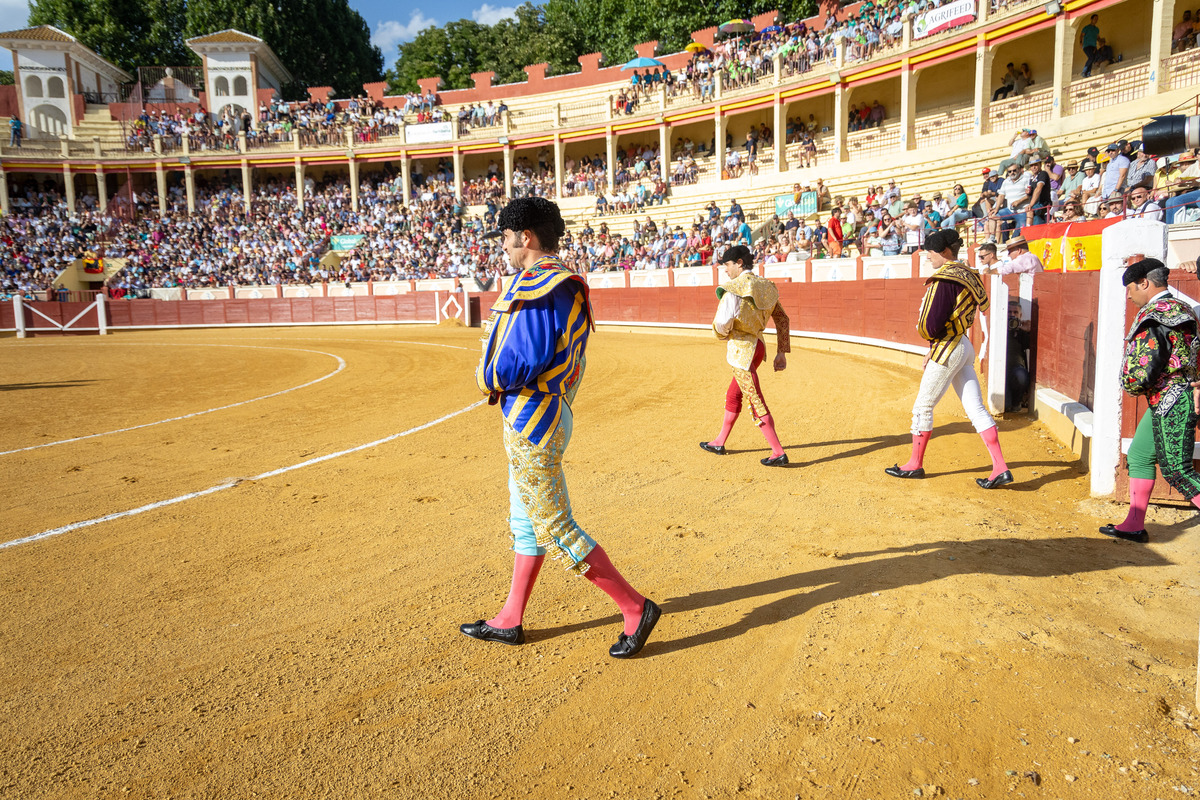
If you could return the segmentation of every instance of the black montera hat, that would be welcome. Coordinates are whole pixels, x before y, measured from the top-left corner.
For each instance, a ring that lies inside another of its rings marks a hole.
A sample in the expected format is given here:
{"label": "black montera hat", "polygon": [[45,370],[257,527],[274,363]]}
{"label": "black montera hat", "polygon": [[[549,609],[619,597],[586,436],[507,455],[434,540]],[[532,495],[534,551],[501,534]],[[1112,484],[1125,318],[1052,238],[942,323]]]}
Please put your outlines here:
{"label": "black montera hat", "polygon": [[721,263],[727,263],[733,261],[740,262],[744,269],[750,269],[753,265],[753,257],[750,250],[743,245],[736,245],[725,250],[721,257]]}
{"label": "black montera hat", "polygon": [[941,253],[945,249],[949,248],[953,250],[962,246],[962,240],[958,233],[952,229],[939,229],[927,235],[923,247],[926,251]]}
{"label": "black montera hat", "polygon": [[1165,265],[1162,261],[1152,258],[1147,258],[1136,262],[1128,266],[1125,271],[1122,280],[1124,286],[1146,279],[1149,272],[1159,269],[1166,269]]}
{"label": "black montera hat", "polygon": [[534,229],[542,225],[549,224],[557,237],[561,237],[566,229],[558,205],[542,197],[526,197],[513,199],[500,211],[497,221],[497,228],[484,234],[484,238],[495,238],[501,236],[503,230],[521,231]]}

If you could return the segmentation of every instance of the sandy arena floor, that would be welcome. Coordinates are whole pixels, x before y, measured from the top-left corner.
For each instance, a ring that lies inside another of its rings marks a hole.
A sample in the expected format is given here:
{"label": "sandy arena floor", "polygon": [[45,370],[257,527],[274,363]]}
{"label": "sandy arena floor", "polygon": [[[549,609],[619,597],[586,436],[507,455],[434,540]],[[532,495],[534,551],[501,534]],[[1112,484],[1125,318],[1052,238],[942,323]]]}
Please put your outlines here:
{"label": "sandy arena floor", "polygon": [[[1153,511],[1150,546],[1107,540],[1095,530],[1124,509],[1088,498],[1086,477],[1041,426],[1021,419],[1001,422],[1002,440],[1019,484],[987,493],[973,483],[989,469],[985,450],[952,397],[940,406],[924,483],[885,479],[882,468],[907,458],[915,369],[799,347],[784,374],[764,373],[764,388],[794,467],[764,470],[765,441],[745,417],[728,443],[735,454],[718,459],[695,446],[715,433],[728,376],[721,345],[704,337],[601,329],[593,340],[566,467],[577,516],[635,585],[661,603],[665,614],[642,657],[619,663],[606,654],[621,627],[616,609],[600,591],[548,561],[526,619],[529,642],[519,649],[470,641],[457,626],[497,611],[509,585],[506,477],[497,409],[473,406],[478,330],[394,327],[124,333],[108,337],[0,341],[0,478],[5,486],[0,544],[139,508],[137,512],[0,549],[0,798],[115,797],[708,798],[1171,798],[1200,792],[1200,717],[1194,710],[1199,582],[1194,516],[1170,509]],[[266,474],[362,445],[362,449],[275,475]]]}

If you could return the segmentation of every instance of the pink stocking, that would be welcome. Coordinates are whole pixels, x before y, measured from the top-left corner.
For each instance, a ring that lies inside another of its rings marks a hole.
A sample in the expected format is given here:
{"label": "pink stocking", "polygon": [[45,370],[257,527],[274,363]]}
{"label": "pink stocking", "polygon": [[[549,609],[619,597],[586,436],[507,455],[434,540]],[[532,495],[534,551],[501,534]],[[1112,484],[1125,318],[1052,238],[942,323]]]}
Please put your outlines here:
{"label": "pink stocking", "polygon": [[491,627],[504,629],[515,627],[522,624],[523,616],[545,556],[533,556],[516,554],[510,593],[504,606],[496,616],[487,622]]}
{"label": "pink stocking", "polygon": [[1115,527],[1119,530],[1127,532],[1136,532],[1145,529],[1145,519],[1150,497],[1155,481],[1151,479],[1143,479],[1129,478],[1129,485],[1130,502],[1126,519]]}
{"label": "pink stocking", "polygon": [[628,583],[614,566],[601,546],[597,544],[584,560],[590,566],[584,577],[610,596],[618,606],[624,618],[624,633],[629,636],[636,632],[646,599]]}
{"label": "pink stocking", "polygon": [[926,448],[931,437],[931,431],[925,431],[913,434],[912,453],[910,460],[905,464],[900,466],[900,470],[910,471],[923,468],[923,460]]}
{"label": "pink stocking", "polygon": [[989,477],[993,479],[1009,469],[1005,461],[998,438],[998,432],[997,428],[994,424],[993,426],[981,432],[980,434],[989,452],[992,462],[992,471]]}
{"label": "pink stocking", "polygon": [[769,413],[759,419],[760,429],[766,439],[772,450],[772,457],[777,457],[783,455],[784,450],[779,440],[774,427],[773,418]]}
{"label": "pink stocking", "polygon": [[721,430],[718,436],[708,443],[716,447],[719,447],[724,445],[739,415],[739,412],[726,410]]}

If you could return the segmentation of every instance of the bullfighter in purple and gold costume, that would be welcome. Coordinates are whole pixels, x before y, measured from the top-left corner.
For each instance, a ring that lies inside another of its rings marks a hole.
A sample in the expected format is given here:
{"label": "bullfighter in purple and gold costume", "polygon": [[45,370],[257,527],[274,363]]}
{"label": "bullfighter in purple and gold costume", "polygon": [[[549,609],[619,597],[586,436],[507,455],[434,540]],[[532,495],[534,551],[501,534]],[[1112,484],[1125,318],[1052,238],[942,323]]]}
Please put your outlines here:
{"label": "bullfighter in purple and gold costume", "polygon": [[752,253],[744,246],[734,246],[725,251],[721,258],[728,281],[716,289],[719,304],[713,325],[717,337],[727,341],[727,361],[733,370],[733,378],[727,391],[723,426],[717,438],[699,443],[702,449],[721,456],[727,453],[724,445],[741,411],[744,398],[750,407],[752,416],[771,448],[771,455],[759,461],[766,466],[786,466],[789,462],[776,433],[773,420],[762,394],[756,368],[765,360],[765,346],[761,336],[769,319],[774,321],[777,333],[777,352],[774,362],[776,372],[786,368],[786,353],[790,352],[790,322],[779,301],[778,291],[774,283],[753,273]]}
{"label": "bullfighter in purple and gold costume", "polygon": [[503,248],[518,272],[494,307],[485,327],[483,352],[476,374],[478,388],[504,412],[503,440],[508,462],[512,544],[515,555],[513,579],[507,603],[494,618],[461,625],[460,631],[473,638],[518,645],[525,641],[522,622],[525,609],[547,551],[610,595],[624,614],[624,630],[609,652],[615,658],[628,658],[641,650],[660,616],[659,606],[636,591],[614,567],[604,550],[575,522],[561,464],[573,427],[572,403],[584,373],[586,345],[593,323],[587,283],[554,256],[565,227],[557,205],[542,198],[517,198],[500,212],[497,230],[488,236],[503,236]]}
{"label": "bullfighter in purple and gold costume", "polygon": [[1169,270],[1158,259],[1144,259],[1127,266],[1123,278],[1128,299],[1141,307],[1127,334],[1121,377],[1122,388],[1132,396],[1145,396],[1150,406],[1141,417],[1127,455],[1131,502],[1125,521],[1101,527],[1100,533],[1139,542],[1149,541],[1144,521],[1158,466],[1165,480],[1191,502],[1200,507],[1200,480],[1193,463],[1198,408],[1191,384],[1200,378],[1197,361],[1200,356],[1200,324],[1192,307],[1170,294],[1167,285]]}

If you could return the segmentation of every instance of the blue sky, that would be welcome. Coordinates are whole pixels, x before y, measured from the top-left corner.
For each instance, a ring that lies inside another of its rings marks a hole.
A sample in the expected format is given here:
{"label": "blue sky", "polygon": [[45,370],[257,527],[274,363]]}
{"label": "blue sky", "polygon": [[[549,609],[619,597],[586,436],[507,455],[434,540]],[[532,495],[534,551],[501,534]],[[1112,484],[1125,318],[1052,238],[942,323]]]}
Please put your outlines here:
{"label": "blue sky", "polygon": [[[397,46],[402,42],[411,40],[419,31],[431,26],[439,26],[451,21],[466,18],[485,24],[493,24],[513,14],[516,4],[506,5],[503,0],[493,3],[481,2],[477,0],[443,0],[425,5],[399,4],[382,0],[350,0],[350,5],[358,10],[371,28],[373,41],[383,51],[385,70],[393,65],[397,56]],[[0,19],[5,20],[1,29],[6,30],[21,27],[28,17],[27,0],[0,0]],[[0,47],[0,69],[12,69],[11,52]]]}

